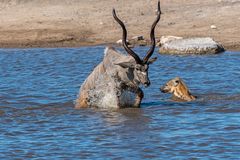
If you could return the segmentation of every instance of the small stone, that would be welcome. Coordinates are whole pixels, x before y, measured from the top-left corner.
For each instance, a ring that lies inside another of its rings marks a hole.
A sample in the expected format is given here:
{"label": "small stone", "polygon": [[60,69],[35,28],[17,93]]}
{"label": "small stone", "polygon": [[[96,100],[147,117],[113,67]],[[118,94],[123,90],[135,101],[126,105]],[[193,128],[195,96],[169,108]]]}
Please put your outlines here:
{"label": "small stone", "polygon": [[175,22],[169,22],[168,24],[169,26],[174,25],[175,25]]}
{"label": "small stone", "polygon": [[212,28],[210,29],[216,29],[218,28],[214,25],[209,26]]}
{"label": "small stone", "polygon": [[122,39],[119,40],[115,42],[118,44],[122,44]]}
{"label": "small stone", "polygon": [[[118,44],[121,45],[122,43],[122,39],[119,40],[115,42]],[[126,40],[127,42],[128,44],[128,40]]]}
{"label": "small stone", "polygon": [[141,46],[146,46],[147,45],[147,41],[145,40],[140,40],[139,42],[138,40],[138,45]]}
{"label": "small stone", "polygon": [[141,40],[144,40],[144,37],[142,36],[135,36],[130,39],[134,40],[139,41]]}

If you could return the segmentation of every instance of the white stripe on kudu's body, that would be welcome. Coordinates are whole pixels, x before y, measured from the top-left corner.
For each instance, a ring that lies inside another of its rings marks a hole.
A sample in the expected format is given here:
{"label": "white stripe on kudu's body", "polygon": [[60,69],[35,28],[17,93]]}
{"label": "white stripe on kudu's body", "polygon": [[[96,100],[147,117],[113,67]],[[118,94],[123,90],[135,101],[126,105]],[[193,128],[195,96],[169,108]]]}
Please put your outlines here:
{"label": "white stripe on kudu's body", "polygon": [[119,23],[122,28],[123,32],[122,39],[124,48],[129,55],[125,55],[115,50],[114,48],[108,47],[105,50],[103,61],[96,67],[94,69],[81,86],[79,96],[76,102],[76,108],[88,107],[109,108],[139,107],[140,107],[141,101],[143,97],[143,92],[139,86],[141,84],[147,87],[150,85],[150,81],[148,77],[148,72],[149,64],[153,63],[157,58],[150,59],[154,51],[155,47],[155,39],[154,30],[156,25],[160,19],[161,12],[160,9],[160,2],[158,2],[158,13],[157,17],[152,25],[151,31],[150,35],[152,44],[145,57],[142,59],[132,50],[128,47],[127,42],[127,32],[125,26],[121,20],[117,17],[114,8],[113,11],[113,16],[115,20]]}

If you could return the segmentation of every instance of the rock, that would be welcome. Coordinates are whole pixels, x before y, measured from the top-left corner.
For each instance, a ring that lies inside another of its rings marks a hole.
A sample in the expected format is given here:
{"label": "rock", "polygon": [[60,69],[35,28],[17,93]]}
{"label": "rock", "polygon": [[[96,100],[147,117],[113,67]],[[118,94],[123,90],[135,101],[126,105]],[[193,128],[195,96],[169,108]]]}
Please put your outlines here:
{"label": "rock", "polygon": [[144,40],[144,37],[142,36],[135,36],[130,39],[138,41],[140,40]]}
{"label": "rock", "polygon": [[211,38],[209,37],[205,37],[207,38],[196,38],[178,39],[170,41],[169,41],[163,44],[162,45],[159,52],[163,54],[214,54],[219,53],[224,51],[224,49],[222,45],[216,42]]}
{"label": "rock", "polygon": [[174,22],[169,22],[168,25],[169,26],[177,24]]}
{"label": "rock", "polygon": [[[143,36],[136,36],[132,37],[130,40],[129,38],[129,42],[127,39],[127,43],[130,48],[133,48],[135,46],[146,46],[148,43],[146,40],[145,41]],[[122,45],[122,39],[121,39],[116,42],[118,45]]]}
{"label": "rock", "polygon": [[[133,48],[134,46],[134,44],[130,43],[127,39],[127,44],[129,48]],[[117,41],[116,40],[116,44],[120,45],[121,47],[122,45],[122,39],[121,39]]]}
{"label": "rock", "polygon": [[[118,39],[120,40],[116,41],[117,44],[122,45],[122,39]],[[130,43],[128,41],[127,39],[127,43]]]}
{"label": "rock", "polygon": [[210,28],[212,29],[216,29],[218,28],[214,25],[211,25]]}
{"label": "rock", "polygon": [[136,36],[132,37],[129,41],[129,43],[133,45],[134,46],[146,46],[147,45],[147,41],[145,40],[143,36]]}
{"label": "rock", "polygon": [[157,46],[160,46],[168,42],[179,39],[183,39],[183,37],[171,36],[162,36],[158,42],[157,41]]}
{"label": "rock", "polygon": [[147,45],[147,41],[145,40],[142,40],[138,41],[137,45],[142,46],[146,46]]}
{"label": "rock", "polygon": [[119,40],[115,42],[118,44],[122,44],[122,39]]}

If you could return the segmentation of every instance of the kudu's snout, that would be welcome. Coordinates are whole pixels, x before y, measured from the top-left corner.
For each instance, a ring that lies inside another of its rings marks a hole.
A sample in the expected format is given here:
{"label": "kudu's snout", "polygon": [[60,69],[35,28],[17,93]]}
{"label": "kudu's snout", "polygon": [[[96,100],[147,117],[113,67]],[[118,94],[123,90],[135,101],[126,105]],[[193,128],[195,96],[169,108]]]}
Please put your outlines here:
{"label": "kudu's snout", "polygon": [[144,81],[144,86],[147,87],[152,83],[150,81],[146,81],[145,83]]}

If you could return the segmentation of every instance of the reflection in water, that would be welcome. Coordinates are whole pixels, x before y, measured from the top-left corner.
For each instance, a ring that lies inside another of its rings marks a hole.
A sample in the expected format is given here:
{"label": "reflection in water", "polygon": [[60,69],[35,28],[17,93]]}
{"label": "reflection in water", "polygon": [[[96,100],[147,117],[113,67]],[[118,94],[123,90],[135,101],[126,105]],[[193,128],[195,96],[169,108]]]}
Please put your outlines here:
{"label": "reflection in water", "polygon": [[[89,48],[45,49],[0,49],[0,121],[0,142],[0,159],[7,159],[11,157],[18,159],[29,159],[33,158],[46,159],[141,159],[149,158],[160,159],[239,159],[240,147],[239,135],[240,131],[240,111],[239,107],[240,101],[240,67],[239,63],[240,57],[238,52],[227,52],[223,54],[202,56],[180,56],[158,55],[158,61],[150,66],[150,77],[152,84],[149,88],[143,88],[145,95],[141,108],[135,109],[107,110],[101,110],[93,108],[75,110],[74,103],[81,84],[89,73],[102,59],[104,47],[98,46]],[[171,101],[170,96],[159,91],[159,87],[168,80],[177,76],[183,77],[194,95],[199,97],[196,101],[183,103]],[[138,53],[146,53],[146,48],[136,48]]]}

